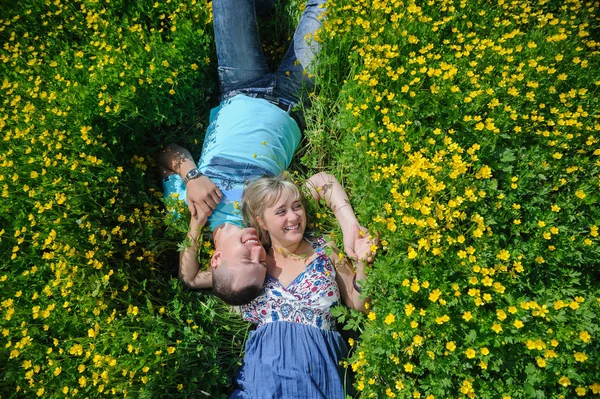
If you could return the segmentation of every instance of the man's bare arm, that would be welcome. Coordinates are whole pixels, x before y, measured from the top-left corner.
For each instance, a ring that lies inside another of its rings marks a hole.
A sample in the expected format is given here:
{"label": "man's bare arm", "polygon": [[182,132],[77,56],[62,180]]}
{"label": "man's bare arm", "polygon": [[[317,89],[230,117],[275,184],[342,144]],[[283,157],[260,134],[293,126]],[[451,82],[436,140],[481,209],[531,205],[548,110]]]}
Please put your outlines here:
{"label": "man's bare arm", "polygon": [[[206,176],[201,176],[187,182],[186,187],[186,198],[189,210],[192,216],[196,216],[196,210],[203,211],[206,215],[210,215],[220,201],[222,194],[218,187]],[[178,174],[184,180],[188,172],[197,167],[190,152],[186,149],[176,144],[168,144],[159,156],[159,163],[165,171],[163,174],[173,173]]]}

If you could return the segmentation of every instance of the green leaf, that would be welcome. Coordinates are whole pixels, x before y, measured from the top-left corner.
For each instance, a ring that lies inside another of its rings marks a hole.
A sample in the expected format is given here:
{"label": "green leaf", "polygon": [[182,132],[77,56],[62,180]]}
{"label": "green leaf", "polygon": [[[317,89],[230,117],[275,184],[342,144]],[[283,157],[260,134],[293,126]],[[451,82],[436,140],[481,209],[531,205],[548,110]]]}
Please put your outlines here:
{"label": "green leaf", "polygon": [[528,383],[527,382],[524,386],[524,389],[525,393],[531,397],[535,397],[536,395],[536,391],[532,385]]}
{"label": "green leaf", "polygon": [[507,149],[501,154],[500,161],[503,163],[508,163],[512,162],[516,160],[516,158],[511,150]]}

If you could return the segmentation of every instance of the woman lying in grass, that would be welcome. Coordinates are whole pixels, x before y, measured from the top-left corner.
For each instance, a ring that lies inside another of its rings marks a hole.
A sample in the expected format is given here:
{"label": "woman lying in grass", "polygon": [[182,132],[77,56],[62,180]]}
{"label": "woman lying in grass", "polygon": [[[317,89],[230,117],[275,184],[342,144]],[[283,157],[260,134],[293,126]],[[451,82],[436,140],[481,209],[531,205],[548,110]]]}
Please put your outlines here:
{"label": "woman lying in grass", "polygon": [[306,235],[307,219],[299,188],[283,176],[262,178],[250,184],[244,191],[242,209],[246,225],[255,228],[262,243],[267,249],[267,274],[262,292],[255,300],[241,308],[243,319],[259,325],[248,338],[243,366],[236,379],[237,389],[231,397],[274,398],[288,397],[333,398],[344,398],[343,369],[339,363],[348,352],[342,336],[335,330],[335,321],[329,310],[341,300],[348,306],[360,311],[365,311],[365,299],[361,297],[360,287],[355,280],[365,280],[365,267],[372,259],[371,247],[378,242],[359,227],[345,192],[337,180],[331,175],[319,172],[306,183],[315,200],[324,198],[339,220],[350,220],[354,225],[354,245],[356,273],[347,259],[342,257],[337,249],[320,237]]}

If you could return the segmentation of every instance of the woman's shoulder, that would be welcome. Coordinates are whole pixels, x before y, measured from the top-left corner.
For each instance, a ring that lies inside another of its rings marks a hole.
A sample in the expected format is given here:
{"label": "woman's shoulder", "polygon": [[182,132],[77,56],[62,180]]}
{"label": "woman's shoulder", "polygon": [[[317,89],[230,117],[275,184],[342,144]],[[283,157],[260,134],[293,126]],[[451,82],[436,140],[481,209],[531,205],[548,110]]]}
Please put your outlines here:
{"label": "woman's shoulder", "polygon": [[310,234],[305,236],[305,240],[311,244],[315,250],[321,250],[326,251],[328,255],[332,252],[338,252],[335,241],[327,235],[321,234],[314,234]]}
{"label": "woman's shoulder", "polygon": [[309,233],[304,236],[304,239],[313,245],[313,246],[318,245],[324,245],[326,242],[325,238],[323,235],[319,235],[314,233]]}
{"label": "woman's shoulder", "polygon": [[310,243],[315,251],[325,251],[329,252],[328,249],[332,249],[333,241],[329,239],[329,237],[325,235],[321,235],[310,233],[303,238],[309,243]]}

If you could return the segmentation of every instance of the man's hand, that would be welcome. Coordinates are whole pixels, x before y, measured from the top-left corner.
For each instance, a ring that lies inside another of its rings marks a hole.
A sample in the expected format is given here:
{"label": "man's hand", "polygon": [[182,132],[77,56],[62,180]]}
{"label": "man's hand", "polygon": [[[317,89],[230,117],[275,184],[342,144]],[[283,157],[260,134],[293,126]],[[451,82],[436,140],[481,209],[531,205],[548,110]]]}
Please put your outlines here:
{"label": "man's hand", "polygon": [[193,218],[197,216],[197,211],[202,211],[204,214],[204,218],[210,216],[221,200],[222,194],[218,187],[206,176],[198,177],[200,178],[189,180],[186,187],[188,208]]}
{"label": "man's hand", "polygon": [[352,258],[361,262],[369,264],[373,262],[376,248],[379,243],[379,238],[370,234],[366,228],[355,225],[354,229],[353,246],[353,254],[351,254],[346,250],[347,254]]}

